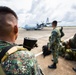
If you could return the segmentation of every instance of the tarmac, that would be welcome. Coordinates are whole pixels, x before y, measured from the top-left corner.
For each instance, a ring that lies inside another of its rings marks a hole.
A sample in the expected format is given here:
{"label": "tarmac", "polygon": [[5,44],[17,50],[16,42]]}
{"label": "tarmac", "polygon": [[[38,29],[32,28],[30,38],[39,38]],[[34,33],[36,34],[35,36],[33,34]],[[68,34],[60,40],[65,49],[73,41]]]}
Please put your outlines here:
{"label": "tarmac", "polygon": [[[30,51],[34,53],[37,59],[38,63],[42,70],[45,75],[76,75],[76,71],[75,73],[72,69],[72,67],[76,67],[76,61],[71,61],[67,60],[62,57],[59,57],[58,61],[59,59],[59,61],[57,65],[57,69],[53,70],[55,69],[49,69],[48,66],[49,65],[53,64],[52,63],[51,58],[52,60],[52,55],[47,56],[44,58],[42,54],[42,46],[47,44],[48,42],[48,37],[51,35],[52,27],[45,27],[41,30],[32,30],[26,31],[25,29],[19,28],[19,33],[18,38],[16,42],[18,44],[22,44],[25,37],[35,38],[39,41],[37,41],[38,47],[36,48],[34,48]],[[65,36],[61,39],[64,41],[68,39],[73,36],[74,36],[74,35],[76,32],[76,27],[63,27],[63,32],[64,30]]]}

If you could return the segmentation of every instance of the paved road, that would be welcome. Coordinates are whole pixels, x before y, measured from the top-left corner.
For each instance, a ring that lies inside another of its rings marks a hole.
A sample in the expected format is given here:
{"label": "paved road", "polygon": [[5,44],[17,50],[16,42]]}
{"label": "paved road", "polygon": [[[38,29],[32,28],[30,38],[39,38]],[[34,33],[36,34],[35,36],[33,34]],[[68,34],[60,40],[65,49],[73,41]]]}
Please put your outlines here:
{"label": "paved road", "polygon": [[[51,62],[52,56],[51,55],[46,57],[47,58],[43,58],[43,57],[44,56],[40,55],[36,57],[38,61],[38,63],[41,67],[43,71],[45,74],[46,75],[76,75],[76,74],[74,71],[73,73],[72,67],[76,65],[76,62],[72,61],[68,61],[61,57],[59,57],[59,63],[57,64],[58,68],[55,70],[48,69],[48,67],[47,66],[51,64],[52,64],[52,60]],[[44,30],[37,31],[39,30],[36,31],[32,30],[34,31],[29,30],[31,31],[27,31],[24,29],[19,29],[19,36],[16,42],[17,43],[24,43],[22,42],[24,37],[28,37],[35,38],[39,41],[37,42],[38,44],[38,48],[35,48],[30,51],[37,55],[39,53],[42,51],[42,46],[46,44],[47,44],[48,40],[49,35],[50,36],[52,29],[51,27],[47,28],[49,27],[42,29]],[[64,30],[63,30],[65,34],[65,36],[61,39],[64,40],[65,40],[69,38],[75,34],[76,32],[76,27],[64,27]]]}

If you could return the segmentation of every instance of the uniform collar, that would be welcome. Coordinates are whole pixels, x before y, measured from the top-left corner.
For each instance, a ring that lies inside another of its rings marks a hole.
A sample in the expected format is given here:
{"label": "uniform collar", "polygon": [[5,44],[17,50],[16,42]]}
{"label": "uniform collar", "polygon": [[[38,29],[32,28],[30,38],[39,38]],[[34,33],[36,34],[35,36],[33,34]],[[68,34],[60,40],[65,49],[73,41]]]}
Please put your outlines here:
{"label": "uniform collar", "polygon": [[16,43],[12,43],[7,41],[0,40],[0,42],[7,43],[12,45]]}

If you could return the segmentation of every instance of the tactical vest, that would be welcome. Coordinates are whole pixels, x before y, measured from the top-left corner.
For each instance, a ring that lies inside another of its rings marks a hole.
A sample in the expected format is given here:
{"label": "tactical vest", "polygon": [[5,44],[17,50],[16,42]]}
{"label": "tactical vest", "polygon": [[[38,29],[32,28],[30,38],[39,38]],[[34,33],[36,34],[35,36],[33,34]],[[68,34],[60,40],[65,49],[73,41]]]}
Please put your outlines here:
{"label": "tactical vest", "polygon": [[56,35],[56,41],[57,43],[60,42],[60,38],[61,34],[58,28],[55,28],[52,32],[53,35]]}
{"label": "tactical vest", "polygon": [[[22,50],[26,50],[28,49],[21,47],[23,46],[8,46],[4,48],[0,54],[0,62],[4,62],[5,59],[10,55],[17,51]],[[2,67],[0,63],[0,75],[6,75],[5,72],[4,72]]]}

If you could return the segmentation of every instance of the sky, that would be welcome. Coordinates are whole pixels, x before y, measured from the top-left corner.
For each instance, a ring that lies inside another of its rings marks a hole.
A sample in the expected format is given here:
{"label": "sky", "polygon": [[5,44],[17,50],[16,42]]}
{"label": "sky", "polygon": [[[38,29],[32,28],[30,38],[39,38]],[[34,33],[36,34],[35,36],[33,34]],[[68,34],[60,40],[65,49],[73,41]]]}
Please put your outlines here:
{"label": "sky", "polygon": [[46,19],[49,18],[49,22],[52,22],[53,20],[62,21],[58,24],[61,26],[63,25],[64,26],[76,26],[76,0],[0,0],[0,6],[7,6],[14,10],[17,14],[19,19],[17,20],[19,20],[18,23],[19,28],[21,26],[27,25],[26,24],[30,25],[31,24],[35,24],[39,23],[39,24],[43,22],[46,23]]}

